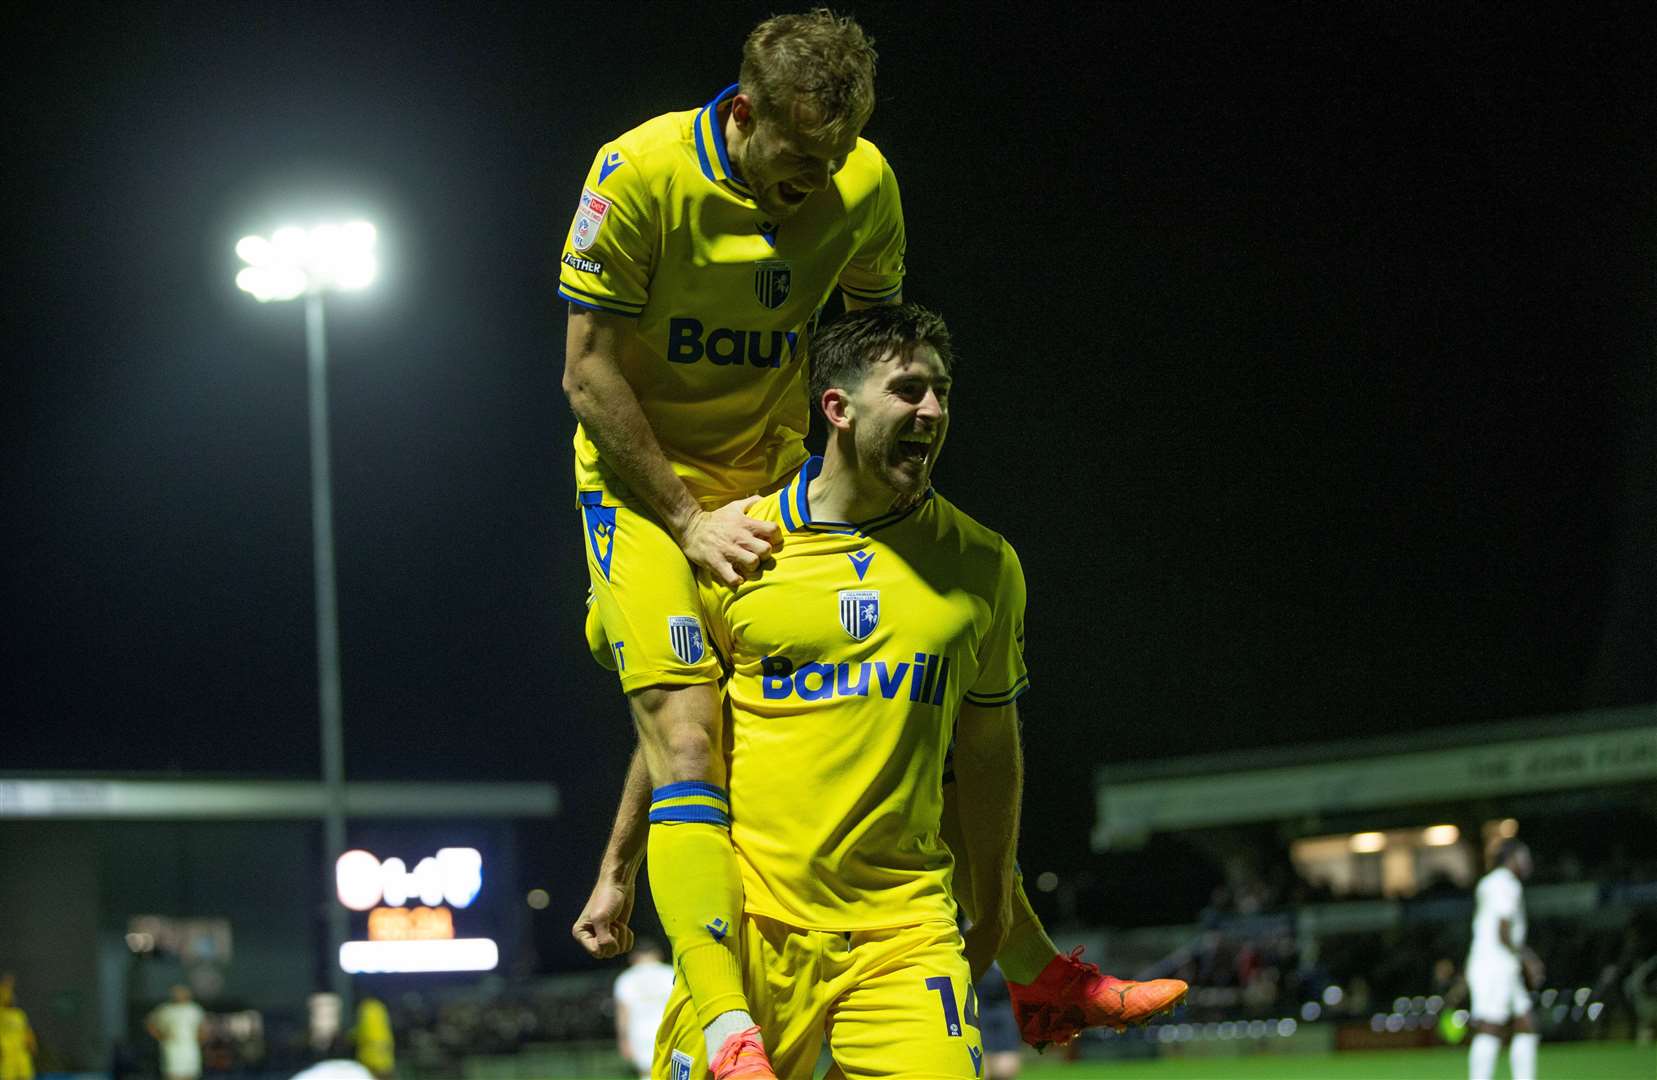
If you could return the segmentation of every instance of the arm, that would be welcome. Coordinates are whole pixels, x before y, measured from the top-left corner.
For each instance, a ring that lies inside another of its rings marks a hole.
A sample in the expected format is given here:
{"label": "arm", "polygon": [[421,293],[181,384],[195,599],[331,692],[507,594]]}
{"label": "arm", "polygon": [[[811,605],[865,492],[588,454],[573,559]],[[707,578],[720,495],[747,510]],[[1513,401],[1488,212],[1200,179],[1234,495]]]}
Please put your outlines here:
{"label": "arm", "polygon": [[670,465],[623,370],[623,360],[639,348],[632,318],[571,307],[569,315],[563,388],[580,423],[609,466],[638,498],[643,500],[693,563],[706,568],[727,585],[734,586],[753,573],[781,536],[775,525],[750,520],[742,511],[754,500],[742,500],[711,512],[703,510]]}
{"label": "arm", "polygon": [[625,779],[620,803],[601,862],[597,880],[587,903],[572,927],[572,935],[591,956],[604,959],[629,951],[633,942],[633,934],[628,924],[633,902],[636,877],[645,854],[651,786],[641,749],[635,748]]}
{"label": "arm", "polygon": [[1015,855],[1023,780],[1017,706],[1012,703],[991,707],[963,703],[958,720],[954,764],[957,787],[957,806],[964,847],[972,869],[972,906],[978,916],[965,936],[967,958],[975,981],[987,971],[1010,929]]}
{"label": "arm", "polygon": [[1512,933],[1513,921],[1508,918],[1501,918],[1498,923],[1498,939],[1503,946],[1515,955],[1519,961],[1527,984],[1532,989],[1539,989],[1545,978],[1545,968],[1538,954],[1532,949],[1515,945]]}

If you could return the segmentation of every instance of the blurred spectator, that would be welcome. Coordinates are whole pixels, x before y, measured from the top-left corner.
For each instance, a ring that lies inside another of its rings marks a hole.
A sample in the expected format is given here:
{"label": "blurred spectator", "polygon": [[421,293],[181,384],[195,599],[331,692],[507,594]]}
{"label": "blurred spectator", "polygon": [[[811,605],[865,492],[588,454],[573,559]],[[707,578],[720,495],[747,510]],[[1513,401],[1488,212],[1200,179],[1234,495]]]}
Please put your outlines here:
{"label": "blurred spectator", "polygon": [[204,1010],[192,1000],[191,990],[183,985],[175,985],[170,990],[171,1000],[152,1011],[146,1022],[146,1029],[159,1044],[161,1055],[161,1071],[166,1080],[196,1080],[201,1076]]}
{"label": "blurred spectator", "polygon": [[664,962],[662,948],[649,938],[639,938],[629,958],[629,968],[616,978],[614,986],[615,1022],[618,1047],[624,1059],[643,1077],[650,1077],[655,1038],[673,986],[673,968]]}
{"label": "blurred spectator", "polygon": [[356,1059],[378,1080],[389,1080],[394,1074],[394,1037],[388,1012],[384,1003],[374,997],[365,997],[358,1003],[356,1023],[351,1034],[356,1050]]}
{"label": "blurred spectator", "polygon": [[1623,987],[1634,1013],[1636,1038],[1639,1045],[1650,1045],[1657,1036],[1657,955],[1653,955],[1634,968],[1623,982]]}
{"label": "blurred spectator", "polygon": [[10,973],[0,976],[0,1080],[32,1080],[34,1073],[34,1058],[38,1048],[33,1031],[23,1010],[15,1006],[13,999],[15,983],[14,977]]}

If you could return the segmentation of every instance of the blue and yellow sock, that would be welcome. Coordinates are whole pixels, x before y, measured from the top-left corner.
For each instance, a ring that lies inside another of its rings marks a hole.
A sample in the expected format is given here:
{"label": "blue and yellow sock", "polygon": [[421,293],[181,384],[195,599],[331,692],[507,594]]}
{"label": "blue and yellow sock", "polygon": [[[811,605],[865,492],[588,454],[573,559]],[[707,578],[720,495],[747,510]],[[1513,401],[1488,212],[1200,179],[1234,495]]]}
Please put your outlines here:
{"label": "blue and yellow sock", "polygon": [[669,784],[653,790],[647,851],[647,869],[657,911],[702,1026],[731,1010],[748,1011],[737,948],[742,899],[741,877],[729,832],[729,801],[724,789],[709,783],[690,781]]}

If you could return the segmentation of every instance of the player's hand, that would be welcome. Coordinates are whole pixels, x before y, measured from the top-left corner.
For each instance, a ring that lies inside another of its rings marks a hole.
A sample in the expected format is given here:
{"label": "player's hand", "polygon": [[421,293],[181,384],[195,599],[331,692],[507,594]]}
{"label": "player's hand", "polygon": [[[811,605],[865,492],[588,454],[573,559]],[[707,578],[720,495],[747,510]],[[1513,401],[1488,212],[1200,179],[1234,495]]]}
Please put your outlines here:
{"label": "player's hand", "polygon": [[1545,966],[1539,956],[1534,952],[1528,949],[1521,955],[1521,962],[1524,979],[1529,989],[1535,991],[1541,989],[1545,979]]}
{"label": "player's hand", "polygon": [[972,981],[975,985],[988,971],[1005,942],[1008,932],[1008,925],[1004,922],[979,921],[973,923],[963,934],[964,952],[969,968]]}
{"label": "player's hand", "polygon": [[697,511],[683,530],[680,546],[693,564],[710,572],[719,581],[732,588],[757,575],[763,563],[782,542],[781,531],[777,524],[748,517],[745,510],[759,500],[756,495],[724,505],[713,511]]}
{"label": "player's hand", "polygon": [[587,903],[572,927],[572,935],[592,957],[606,959],[629,952],[633,948],[634,935],[628,924],[634,901],[633,888],[602,879],[596,885]]}

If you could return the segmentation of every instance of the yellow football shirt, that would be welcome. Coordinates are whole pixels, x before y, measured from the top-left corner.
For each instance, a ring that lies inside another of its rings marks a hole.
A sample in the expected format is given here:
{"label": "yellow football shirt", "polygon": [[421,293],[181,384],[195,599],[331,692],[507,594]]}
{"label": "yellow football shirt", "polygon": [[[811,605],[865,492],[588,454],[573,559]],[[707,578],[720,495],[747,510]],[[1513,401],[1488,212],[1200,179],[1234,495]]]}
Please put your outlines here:
{"label": "yellow football shirt", "polygon": [[33,1060],[29,1051],[30,1027],[25,1013],[22,1009],[11,1006],[0,1007],[0,1080],[30,1080],[34,1075]]}
{"label": "yellow football shirt", "polygon": [[1013,702],[1028,685],[1023,657],[1024,579],[1016,554],[1006,541],[933,492],[914,508],[857,525],[813,521],[806,492],[822,461],[814,457],[784,488],[753,505],[750,515],[779,523],[786,533],[773,568],[735,590],[699,578],[710,636],[730,668],[726,696],[732,838],[742,867],[746,910],[807,929],[843,931],[887,928],[956,917],[950,890],[951,856],[940,836],[944,763],[962,701],[991,706]]}
{"label": "yellow football shirt", "polygon": [[[710,507],[769,487],[803,463],[810,411],[805,346],[816,315],[837,286],[861,301],[883,301],[902,289],[905,236],[898,188],[890,167],[873,144],[861,139],[827,190],[816,193],[781,225],[767,220],[728,159],[717,107],[737,90],[732,85],[702,109],[662,115],[602,146],[587,177],[562,256],[558,294],[574,305],[635,318],[643,348],[625,373],[667,458],[694,495]],[[584,430],[575,435],[577,486],[626,496]]]}

